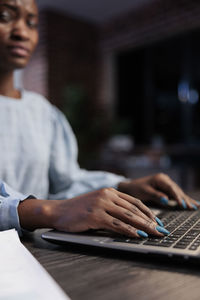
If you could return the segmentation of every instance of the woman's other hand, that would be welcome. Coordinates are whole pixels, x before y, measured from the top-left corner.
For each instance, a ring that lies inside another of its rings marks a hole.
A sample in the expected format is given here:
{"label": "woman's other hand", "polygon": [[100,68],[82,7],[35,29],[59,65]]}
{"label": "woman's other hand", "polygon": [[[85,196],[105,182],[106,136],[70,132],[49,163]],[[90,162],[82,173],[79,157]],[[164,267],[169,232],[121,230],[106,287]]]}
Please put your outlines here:
{"label": "woman's other hand", "polygon": [[130,180],[123,182],[119,184],[118,189],[123,192],[133,196],[139,198],[144,202],[152,201],[158,204],[162,204],[163,206],[167,206],[169,202],[169,198],[175,200],[181,208],[186,209],[197,210],[200,206],[200,202],[196,201],[184,193],[182,189],[167,175],[162,173],[157,174],[141,178],[134,180]]}

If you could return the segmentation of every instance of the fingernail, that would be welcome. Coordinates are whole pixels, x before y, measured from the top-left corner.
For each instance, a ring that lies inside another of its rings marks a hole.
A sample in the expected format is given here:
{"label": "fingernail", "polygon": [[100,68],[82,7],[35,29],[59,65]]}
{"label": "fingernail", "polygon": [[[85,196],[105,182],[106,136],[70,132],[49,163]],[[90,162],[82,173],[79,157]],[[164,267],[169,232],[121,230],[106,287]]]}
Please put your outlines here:
{"label": "fingernail", "polygon": [[161,197],[160,200],[160,202],[164,205],[168,205],[168,199],[165,197]]}
{"label": "fingernail", "polygon": [[142,237],[146,237],[144,238],[148,237],[148,234],[146,232],[139,230],[137,230],[137,234]]}
{"label": "fingernail", "polygon": [[157,217],[155,219],[159,226],[160,225],[162,227],[164,227],[164,225],[161,220]]}
{"label": "fingernail", "polygon": [[200,201],[196,200],[194,201],[198,202],[196,203],[200,205]]}
{"label": "fingernail", "polygon": [[196,211],[198,209],[196,205],[194,204],[192,204],[192,206]]}
{"label": "fingernail", "polygon": [[187,209],[187,207],[186,203],[184,199],[182,199],[182,205],[184,209]]}
{"label": "fingernail", "polygon": [[158,232],[163,233],[168,235],[169,233],[170,235],[170,232],[164,228],[160,226],[157,226],[156,229]]}

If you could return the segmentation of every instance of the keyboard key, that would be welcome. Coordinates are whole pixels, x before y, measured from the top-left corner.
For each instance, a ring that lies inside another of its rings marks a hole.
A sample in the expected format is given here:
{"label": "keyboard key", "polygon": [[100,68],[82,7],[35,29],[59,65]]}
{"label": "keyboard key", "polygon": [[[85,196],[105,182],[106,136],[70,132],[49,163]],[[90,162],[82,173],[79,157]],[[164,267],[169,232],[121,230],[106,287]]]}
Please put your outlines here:
{"label": "keyboard key", "polygon": [[114,242],[128,243],[139,244],[143,242],[143,240],[141,239],[136,239],[138,238],[132,239],[119,238],[115,238],[117,239],[114,239]]}
{"label": "keyboard key", "polygon": [[158,246],[159,244],[159,242],[155,241],[147,241],[143,243],[145,244],[144,245]]}
{"label": "keyboard key", "polygon": [[145,240],[143,239],[132,239],[127,243],[134,244],[140,244]]}
{"label": "keyboard key", "polygon": [[174,246],[173,247],[173,248],[186,249],[187,247],[187,245],[178,244],[178,243]]}
{"label": "keyboard key", "polygon": [[191,245],[194,246],[200,247],[199,246],[200,244],[196,242],[195,242]]}
{"label": "keyboard key", "polygon": [[156,246],[160,247],[171,247],[172,245],[168,243],[160,243],[155,246],[158,247]]}
{"label": "keyboard key", "polygon": [[172,233],[178,236],[179,235],[180,236],[184,234],[187,230],[180,230],[178,229]]}
{"label": "keyboard key", "polygon": [[193,229],[188,232],[189,235],[197,237],[200,233],[198,230],[193,230]]}
{"label": "keyboard key", "polygon": [[196,239],[198,240],[195,240],[189,248],[189,250],[197,250],[195,249],[199,248],[200,244],[200,239]]}
{"label": "keyboard key", "polygon": [[157,238],[151,237],[153,238],[148,238],[148,240],[144,242],[144,245],[156,245],[162,241],[164,239],[162,238]]}
{"label": "keyboard key", "polygon": [[190,245],[189,250],[197,250],[198,246],[191,246]]}
{"label": "keyboard key", "polygon": [[180,241],[175,245],[183,245],[187,247],[187,246],[191,244],[191,242],[189,241]]}
{"label": "keyboard key", "polygon": [[178,240],[180,238],[178,237],[173,236],[169,236],[164,240],[169,240],[174,242]]}
{"label": "keyboard key", "polygon": [[163,242],[159,244],[161,246],[168,247],[172,246],[172,243],[168,243],[170,242],[166,243],[168,242],[164,243]]}

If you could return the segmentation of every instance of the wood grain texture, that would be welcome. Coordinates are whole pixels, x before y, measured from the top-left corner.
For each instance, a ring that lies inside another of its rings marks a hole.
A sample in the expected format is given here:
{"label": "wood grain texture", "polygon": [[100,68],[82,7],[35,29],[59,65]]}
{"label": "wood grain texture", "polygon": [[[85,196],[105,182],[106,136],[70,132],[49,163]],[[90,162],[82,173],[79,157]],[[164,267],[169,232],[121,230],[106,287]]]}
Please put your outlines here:
{"label": "wood grain texture", "polygon": [[134,299],[141,300],[157,300],[155,299],[170,300],[178,299],[187,300],[200,300],[200,265],[193,265],[186,263],[178,263],[168,260],[159,260],[154,258],[112,251],[68,245],[64,246],[55,245],[44,241],[40,238],[41,229],[33,234],[23,237],[22,242],[31,252],[73,300],[113,300],[130,300]]}

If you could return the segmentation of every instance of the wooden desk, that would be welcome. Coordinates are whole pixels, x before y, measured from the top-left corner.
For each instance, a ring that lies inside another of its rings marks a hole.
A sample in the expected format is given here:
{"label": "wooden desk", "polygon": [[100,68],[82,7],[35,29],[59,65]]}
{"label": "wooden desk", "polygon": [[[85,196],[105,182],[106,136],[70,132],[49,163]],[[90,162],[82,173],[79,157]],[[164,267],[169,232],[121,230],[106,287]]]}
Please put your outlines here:
{"label": "wooden desk", "polygon": [[136,256],[129,254],[118,252],[108,252],[104,250],[88,249],[67,245],[66,247],[48,243],[40,238],[41,230],[22,238],[23,243],[73,300],[131,300],[135,299],[140,300],[189,300],[200,300],[200,264],[195,266],[189,264],[177,263],[155,259],[143,256]]}

